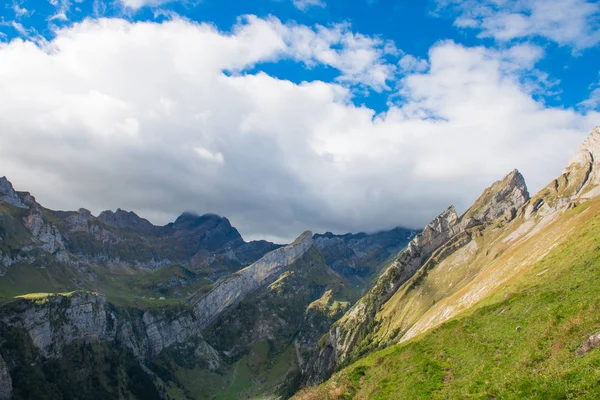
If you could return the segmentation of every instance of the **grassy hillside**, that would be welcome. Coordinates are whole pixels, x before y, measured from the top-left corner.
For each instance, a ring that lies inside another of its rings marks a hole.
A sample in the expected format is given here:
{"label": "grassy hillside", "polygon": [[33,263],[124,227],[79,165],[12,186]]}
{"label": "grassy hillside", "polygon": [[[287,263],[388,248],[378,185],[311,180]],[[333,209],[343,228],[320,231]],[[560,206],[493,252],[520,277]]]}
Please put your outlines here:
{"label": "grassy hillside", "polygon": [[577,351],[590,335],[600,331],[600,202],[596,199],[570,210],[553,223],[570,228],[563,231],[564,238],[538,261],[527,264],[528,253],[523,252],[520,256],[526,268],[487,298],[454,319],[416,338],[371,354],[340,371],[321,387],[305,389],[296,395],[295,399],[437,399],[458,398],[537,399],[600,398],[600,349],[595,349],[580,357]]}

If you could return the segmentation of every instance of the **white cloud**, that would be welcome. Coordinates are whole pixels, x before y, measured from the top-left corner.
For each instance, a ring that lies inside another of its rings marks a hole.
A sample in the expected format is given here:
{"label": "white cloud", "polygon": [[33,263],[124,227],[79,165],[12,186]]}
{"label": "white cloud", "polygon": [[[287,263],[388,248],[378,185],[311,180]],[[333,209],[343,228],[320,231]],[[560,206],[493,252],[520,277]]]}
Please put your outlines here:
{"label": "white cloud", "polygon": [[133,10],[137,10],[143,7],[158,7],[178,0],[119,0],[123,5],[123,6]]}
{"label": "white cloud", "polygon": [[428,66],[427,60],[421,59],[409,54],[406,54],[400,59],[399,64],[400,68],[404,73],[423,72],[427,70]]}
{"label": "white cloud", "polygon": [[[348,81],[364,79],[370,84],[386,82],[348,64],[349,59],[367,60],[362,68],[370,70],[383,62],[366,45],[385,46],[373,39],[351,33],[348,27],[314,28],[281,24],[277,19],[246,18],[228,34],[217,31],[213,26],[177,20],[161,23],[133,23],[120,20],[89,20],[57,32],[57,38],[41,47],[19,39],[0,46],[0,175],[7,175],[19,190],[31,190],[45,206],[64,209],[88,208],[96,212],[109,208],[133,209],[156,222],[166,222],[184,210],[226,214],[246,237],[274,236],[289,239],[305,229],[343,231],[374,230],[401,224],[420,227],[452,202],[464,210],[484,187],[516,167],[523,171],[529,184],[536,190],[556,176],[600,115],[591,111],[584,116],[571,109],[549,108],[533,100],[521,81],[519,70],[534,62],[519,49],[501,53],[483,48],[466,48],[452,42],[442,42],[430,49],[427,71],[409,73],[398,83],[403,101],[382,114],[352,104]],[[250,66],[284,58],[312,64],[327,64],[342,71],[338,84],[315,81],[298,84],[261,73],[242,73]]]}
{"label": "white cloud", "polygon": [[377,91],[388,89],[387,81],[393,79],[396,71],[395,67],[384,59],[386,55],[398,53],[395,46],[378,38],[366,36],[361,34],[352,32],[348,24],[338,24],[328,27],[318,25],[314,28],[302,25],[283,25],[277,20],[270,19],[271,24],[280,34],[287,46],[286,53],[293,58],[303,62],[309,66],[322,64],[328,65],[341,71],[342,75],[337,78],[340,82],[365,85]]}
{"label": "white cloud", "polygon": [[459,13],[454,25],[460,27],[480,30],[480,37],[492,37],[500,41],[509,41],[514,39],[532,37],[543,37],[564,46],[571,46],[576,50],[580,50],[594,46],[600,42],[600,2],[585,0],[437,0],[439,5],[440,9],[450,9]]}
{"label": "white cloud", "polygon": [[310,8],[315,7],[320,7],[322,8],[326,6],[326,3],[322,0],[293,0],[293,2],[294,6],[300,10],[305,11]]}
{"label": "white cloud", "polygon": [[592,90],[588,98],[578,104],[584,109],[591,110],[596,110],[600,111],[600,79],[596,83],[590,86]]}
{"label": "white cloud", "polygon": [[21,6],[23,5],[15,0],[14,0],[12,8],[15,14],[15,17],[18,19],[29,14],[29,11],[24,7]]}
{"label": "white cloud", "polygon": [[54,6],[56,10],[54,15],[50,16],[49,20],[51,21],[55,20],[68,21],[68,14],[70,11],[71,4],[70,0],[49,0],[50,4]]}

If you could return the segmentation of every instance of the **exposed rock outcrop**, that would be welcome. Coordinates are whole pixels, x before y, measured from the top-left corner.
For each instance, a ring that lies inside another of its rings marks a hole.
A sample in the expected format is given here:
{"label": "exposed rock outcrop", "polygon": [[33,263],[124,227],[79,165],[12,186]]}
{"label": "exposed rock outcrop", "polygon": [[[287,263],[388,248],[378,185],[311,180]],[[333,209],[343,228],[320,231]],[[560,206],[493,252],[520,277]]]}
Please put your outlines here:
{"label": "exposed rock outcrop", "polygon": [[531,219],[535,217],[544,217],[554,213],[558,210],[565,209],[600,194],[600,127],[595,127],[570,160],[568,167],[563,170],[562,174],[533,197],[523,212],[525,219]]}
{"label": "exposed rock outcrop", "polygon": [[42,249],[47,252],[53,254],[61,250],[64,250],[64,244],[62,236],[59,230],[56,226],[49,223],[44,219],[42,214],[39,211],[35,210],[24,219],[25,225],[31,232],[34,237],[38,240]]}
{"label": "exposed rock outcrop", "polygon": [[2,357],[0,355],[0,399],[7,399],[11,398],[12,392],[12,382],[11,377],[9,373],[8,368]]}
{"label": "exposed rock outcrop", "polygon": [[588,353],[599,346],[600,346],[600,332],[590,336],[577,350],[577,355],[581,357]]}
{"label": "exposed rock outcrop", "polygon": [[231,276],[221,279],[210,292],[198,299],[193,301],[194,312],[202,328],[206,327],[217,316],[226,308],[238,302],[243,298],[283,272],[312,246],[312,232],[306,231],[290,245],[272,251],[256,262]]}
{"label": "exposed rock outcrop", "polygon": [[15,191],[11,183],[7,179],[6,177],[0,177],[0,201],[4,201],[4,202],[16,207],[21,208],[28,208],[21,200]]}
{"label": "exposed rock outcrop", "polygon": [[29,337],[34,347],[46,358],[61,358],[66,348],[73,343],[111,343],[128,349],[141,360],[153,359],[167,347],[177,344],[199,343],[199,355],[209,355],[211,365],[219,365],[218,356],[203,339],[195,319],[192,313],[183,311],[176,313],[152,312],[136,313],[110,305],[104,296],[87,292],[77,291],[72,293],[55,295],[33,299],[21,299],[9,310],[2,310],[2,324],[23,329]]}
{"label": "exposed rock outcrop", "polygon": [[480,222],[487,221],[493,221],[509,212],[513,214],[513,210],[517,210],[530,199],[530,197],[523,177],[518,170],[515,169],[502,180],[496,182],[491,186],[485,190],[482,194],[463,216],[461,219],[467,223],[470,218]]}

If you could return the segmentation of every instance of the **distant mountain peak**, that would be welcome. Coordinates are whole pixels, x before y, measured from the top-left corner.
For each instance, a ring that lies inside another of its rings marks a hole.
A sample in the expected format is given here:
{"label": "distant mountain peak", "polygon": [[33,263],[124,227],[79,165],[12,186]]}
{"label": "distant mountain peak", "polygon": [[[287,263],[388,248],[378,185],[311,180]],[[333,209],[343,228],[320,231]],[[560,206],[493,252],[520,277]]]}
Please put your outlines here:
{"label": "distant mountain peak", "polygon": [[[97,218],[108,225],[123,228],[140,228],[149,229],[154,226],[147,220],[138,216],[135,212],[122,210],[120,207],[115,212],[108,210],[102,212]],[[80,213],[85,214],[85,211],[90,212],[84,209],[83,212],[80,208]]]}
{"label": "distant mountain peak", "polygon": [[207,213],[201,215],[193,212],[185,211],[173,222],[173,226],[184,229],[192,229],[198,226],[206,224],[215,224],[224,223],[230,226],[231,225],[228,219],[219,215],[212,213]]}
{"label": "distant mountain peak", "polygon": [[23,203],[14,189],[11,182],[4,176],[0,178],[0,201],[4,201],[4,202],[16,207],[21,208],[30,208]]}

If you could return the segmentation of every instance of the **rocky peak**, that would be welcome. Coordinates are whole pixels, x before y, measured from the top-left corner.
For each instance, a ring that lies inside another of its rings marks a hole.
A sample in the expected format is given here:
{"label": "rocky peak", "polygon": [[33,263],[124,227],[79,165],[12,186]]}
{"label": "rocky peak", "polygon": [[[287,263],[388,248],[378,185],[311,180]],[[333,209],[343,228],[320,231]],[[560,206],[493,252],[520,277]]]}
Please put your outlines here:
{"label": "rocky peak", "polygon": [[600,194],[600,170],[597,165],[600,160],[600,127],[595,127],[580,146],[576,153],[571,158],[568,167],[564,169],[562,174],[543,189],[531,200],[525,210],[524,215],[526,219],[536,216],[547,214],[568,206],[581,200],[594,197]]}
{"label": "rocky peak", "polygon": [[137,214],[132,211],[126,211],[119,208],[115,212],[109,211],[111,210],[104,211],[98,216],[98,220],[99,219],[108,225],[120,228],[125,228],[150,229],[154,226],[147,220],[138,216]]}
{"label": "rocky peak", "polygon": [[408,251],[411,256],[415,256],[417,254],[429,254],[448,240],[449,238],[458,233],[459,223],[459,219],[454,206],[450,206],[443,212],[429,223],[408,245]]}
{"label": "rocky peak", "polygon": [[475,221],[478,222],[493,221],[502,216],[510,212],[518,209],[530,199],[529,193],[524,179],[520,172],[515,169],[503,179],[494,183],[483,192],[482,194],[461,218],[464,224],[468,225]]}
{"label": "rocky peak", "polygon": [[569,166],[572,166],[574,164],[585,164],[589,163],[600,162],[600,126],[593,128],[592,131],[580,146],[578,150],[569,161]]}
{"label": "rocky peak", "polygon": [[4,201],[4,202],[19,208],[28,208],[21,200],[16,192],[13,187],[10,181],[5,177],[0,177],[0,201]]}

